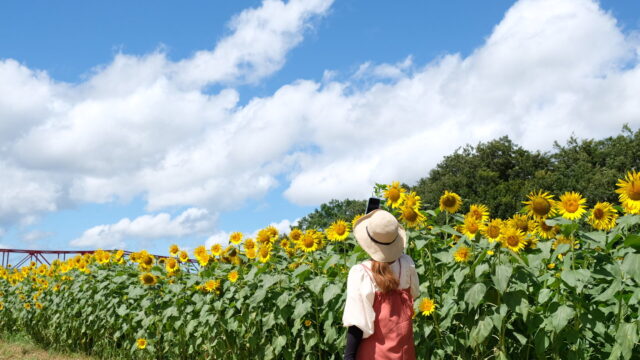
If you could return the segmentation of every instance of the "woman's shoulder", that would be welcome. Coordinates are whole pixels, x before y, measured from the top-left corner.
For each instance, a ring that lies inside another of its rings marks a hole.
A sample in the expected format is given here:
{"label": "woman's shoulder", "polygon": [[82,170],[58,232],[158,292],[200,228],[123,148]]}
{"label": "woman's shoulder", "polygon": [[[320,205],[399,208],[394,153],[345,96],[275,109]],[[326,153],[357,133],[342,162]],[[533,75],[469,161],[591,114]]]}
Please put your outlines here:
{"label": "woman's shoulder", "polygon": [[364,261],[356,264],[352,266],[351,267],[349,273],[360,273],[364,274],[365,272],[371,268],[370,260],[366,260]]}
{"label": "woman's shoulder", "polygon": [[415,266],[415,264],[412,258],[407,254],[402,254],[400,258],[400,260],[403,264],[407,264],[413,266]]}

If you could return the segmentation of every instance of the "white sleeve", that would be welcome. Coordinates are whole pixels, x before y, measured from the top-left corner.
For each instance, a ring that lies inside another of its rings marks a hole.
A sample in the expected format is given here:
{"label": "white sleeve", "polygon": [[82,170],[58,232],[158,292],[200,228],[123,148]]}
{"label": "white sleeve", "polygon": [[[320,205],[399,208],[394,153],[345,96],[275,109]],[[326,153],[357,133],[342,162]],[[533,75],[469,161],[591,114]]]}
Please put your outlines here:
{"label": "white sleeve", "polygon": [[373,334],[374,329],[375,313],[373,310],[373,303],[375,296],[375,290],[369,276],[360,264],[356,264],[350,269],[347,282],[347,297],[342,320],[344,327],[356,326],[362,330],[364,339]]}
{"label": "white sleeve", "polygon": [[419,284],[419,280],[415,265],[415,264],[411,258],[407,254],[407,263],[409,263],[409,271],[410,279],[411,293],[413,298],[415,299],[419,297],[420,295]]}

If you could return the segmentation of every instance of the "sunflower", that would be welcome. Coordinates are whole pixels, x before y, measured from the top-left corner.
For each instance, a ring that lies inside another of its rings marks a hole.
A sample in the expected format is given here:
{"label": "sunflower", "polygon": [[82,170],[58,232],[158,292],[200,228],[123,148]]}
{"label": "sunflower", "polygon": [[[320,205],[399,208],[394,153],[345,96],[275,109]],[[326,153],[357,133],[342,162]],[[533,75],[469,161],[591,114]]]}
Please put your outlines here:
{"label": "sunflower", "polygon": [[4,308],[4,303],[0,302],[0,310],[1,312]]}
{"label": "sunflower", "polygon": [[489,218],[489,210],[487,206],[482,204],[471,204],[469,210],[470,211],[466,214],[468,215],[472,215],[475,219],[476,220],[480,222],[486,222]]}
{"label": "sunflower", "polygon": [[202,289],[207,292],[214,292],[219,293],[220,287],[220,280],[209,280],[203,285]]}
{"label": "sunflower", "polygon": [[145,285],[153,285],[157,284],[157,277],[154,275],[150,273],[144,273],[139,276],[139,278],[141,283]]}
{"label": "sunflower", "polygon": [[136,344],[139,349],[145,349],[147,345],[147,340],[143,338],[139,338],[136,340]]}
{"label": "sunflower", "polygon": [[535,224],[534,233],[538,236],[544,239],[551,239],[555,237],[560,230],[560,227],[556,225],[553,226],[546,224],[546,219],[542,218],[537,220]]}
{"label": "sunflower", "polygon": [[175,244],[171,244],[169,248],[169,252],[170,256],[177,256],[180,250],[179,247]]}
{"label": "sunflower", "polygon": [[319,248],[317,239],[316,232],[312,230],[306,230],[303,234],[299,241],[298,246],[302,251],[307,252],[314,252]]}
{"label": "sunflower", "polygon": [[441,211],[446,211],[449,213],[454,213],[458,211],[462,204],[462,198],[457,194],[446,190],[444,194],[440,198],[439,202]]}
{"label": "sunflower", "polygon": [[525,204],[528,215],[537,219],[550,217],[554,215],[555,209],[555,200],[553,200],[553,195],[551,195],[547,192],[543,192],[542,190],[538,190],[537,192],[533,191],[528,194],[529,201],[523,201],[523,204]]}
{"label": "sunflower", "polygon": [[338,220],[333,223],[327,228],[326,233],[328,239],[334,241],[344,241],[348,237],[350,233],[349,224],[342,220]]}
{"label": "sunflower", "polygon": [[203,267],[207,265],[210,262],[211,258],[209,254],[208,253],[204,253],[202,256],[197,259],[200,266]]}
{"label": "sunflower", "polygon": [[258,258],[260,262],[265,263],[270,259],[271,255],[271,247],[267,245],[263,245],[259,247],[258,252]]}
{"label": "sunflower", "polygon": [[453,256],[455,261],[458,262],[467,262],[471,257],[471,249],[466,246],[462,245],[454,252]]}
{"label": "sunflower", "polygon": [[489,243],[493,243],[494,241],[498,240],[499,237],[503,226],[503,221],[500,219],[493,219],[481,230],[483,235],[487,237]]}
{"label": "sunflower", "polygon": [[531,219],[525,214],[517,214],[510,218],[507,222],[507,226],[514,227],[522,231],[525,235],[533,232],[535,228],[535,222]]}
{"label": "sunflower", "polygon": [[234,283],[238,280],[239,276],[238,272],[234,270],[229,273],[227,277],[230,282]]}
{"label": "sunflower", "polygon": [[588,221],[592,227],[598,230],[611,230],[616,224],[616,220],[618,216],[617,210],[611,204],[607,202],[598,202],[594,207],[589,213]]}
{"label": "sunflower", "polygon": [[352,228],[355,227],[356,222],[366,214],[358,214],[356,215],[355,215],[351,222],[352,226]]}
{"label": "sunflower", "polygon": [[401,202],[403,207],[404,206],[414,208],[414,209],[419,210],[422,204],[421,203],[421,197],[417,195],[417,193],[413,191],[412,191],[408,193],[403,193],[401,197],[402,197]]}
{"label": "sunflower", "polygon": [[245,249],[245,255],[246,255],[248,259],[255,259],[257,256],[257,252],[256,248],[251,248],[249,249]]}
{"label": "sunflower", "polygon": [[[294,243],[297,243],[300,239],[302,235],[302,231],[300,229],[296,228],[295,228],[291,230],[288,235],[289,239]],[[246,249],[246,244],[245,247]]]}
{"label": "sunflower", "polygon": [[232,232],[229,238],[229,242],[233,243],[231,244],[237,245],[241,242],[243,238],[243,234],[240,232]]}
{"label": "sunflower", "polygon": [[155,258],[151,255],[150,254],[146,254],[140,259],[139,266],[141,270],[147,271],[151,269],[155,262]]}
{"label": "sunflower", "polygon": [[31,304],[29,303],[24,303],[24,305],[23,305],[26,310],[30,310],[31,308]]}
{"label": "sunflower", "polygon": [[624,202],[621,204],[623,208],[625,213],[630,214],[640,214],[640,207],[637,207],[633,208],[631,202]]}
{"label": "sunflower", "polygon": [[189,260],[189,256],[187,252],[182,250],[182,251],[179,252],[178,257],[181,263],[182,262],[187,262]]}
{"label": "sunflower", "polygon": [[432,299],[428,298],[422,298],[420,302],[419,307],[418,305],[419,311],[423,314],[421,315],[427,316],[431,315],[434,311],[436,307],[435,303]]}
{"label": "sunflower", "polygon": [[571,236],[568,237],[563,235],[559,235],[554,241],[552,245],[552,247],[555,251],[559,245],[563,244],[567,244],[575,249],[579,249],[579,245],[577,241]]}
{"label": "sunflower", "polygon": [[228,245],[224,250],[222,255],[231,258],[237,256],[238,252],[237,248],[236,248],[232,245]]}
{"label": "sunflower", "polygon": [[124,255],[124,251],[122,250],[118,250],[114,255],[114,262],[121,263],[123,263],[124,259],[123,257]]}
{"label": "sunflower", "polygon": [[481,231],[484,227],[483,223],[479,222],[473,214],[468,214],[465,216],[463,225],[461,227],[461,232],[465,235],[470,239],[474,239],[477,233]]}
{"label": "sunflower", "polygon": [[167,258],[165,262],[165,268],[168,273],[172,274],[179,270],[179,265],[178,261],[174,258]]}
{"label": "sunflower", "polygon": [[215,256],[220,256],[222,253],[223,249],[221,244],[217,243],[216,243],[212,245],[210,249],[212,255]]}
{"label": "sunflower", "polygon": [[35,304],[35,308],[39,310],[41,310],[43,308],[43,304],[39,302],[36,302]]}
{"label": "sunflower", "polygon": [[624,206],[628,213],[635,214],[640,214],[640,172],[633,170],[628,172],[627,173],[625,179],[619,179],[617,184],[618,188],[615,192],[619,194],[619,200]]}
{"label": "sunflower", "polygon": [[276,228],[273,226],[269,226],[260,230],[258,233],[256,237],[257,242],[262,245],[267,244],[272,244],[278,236],[278,232]]}
{"label": "sunflower", "polygon": [[390,185],[386,185],[386,189],[384,191],[383,196],[387,199],[386,206],[394,208],[399,208],[400,204],[403,197],[402,196],[406,191],[406,189],[402,188],[399,181],[395,181]]}
{"label": "sunflower", "polygon": [[525,233],[517,227],[508,226],[503,229],[501,236],[501,242],[503,246],[510,249],[515,252],[518,252],[524,248],[526,244]]}
{"label": "sunflower", "polygon": [[201,267],[202,266],[206,266],[208,263],[210,259],[210,257],[206,250],[205,246],[198,246],[194,251],[194,255],[198,261]]}
{"label": "sunflower", "polygon": [[305,326],[307,326],[308,327],[312,325],[312,321],[307,319],[307,320],[304,321]]}
{"label": "sunflower", "polygon": [[586,201],[579,193],[575,192],[566,192],[560,196],[560,199],[558,203],[558,210],[561,216],[570,220],[578,219],[586,212],[584,204]]}
{"label": "sunflower", "polygon": [[399,219],[409,227],[416,229],[421,227],[427,218],[416,208],[409,206],[403,205],[400,209],[401,211]]}
{"label": "sunflower", "polygon": [[82,260],[78,263],[77,268],[78,270],[82,271],[86,271],[87,269],[87,263],[83,260]]}

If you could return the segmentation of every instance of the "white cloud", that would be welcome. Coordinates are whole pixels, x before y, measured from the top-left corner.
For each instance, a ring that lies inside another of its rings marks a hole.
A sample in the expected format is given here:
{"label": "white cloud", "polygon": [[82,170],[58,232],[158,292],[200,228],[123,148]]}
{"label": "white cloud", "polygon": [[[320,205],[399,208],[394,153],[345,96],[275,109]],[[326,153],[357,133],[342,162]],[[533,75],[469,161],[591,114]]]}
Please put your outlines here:
{"label": "white cloud", "polygon": [[[332,2],[319,0],[282,2],[266,0],[260,8],[245,11],[231,22],[231,33],[213,49],[173,63],[161,51],[142,56],[118,55],[110,65],[96,69],[86,82],[74,85],[59,83],[12,60],[0,61],[0,142],[1,170],[0,222],[11,223],[80,202],[107,202],[143,194],[151,211],[180,206],[206,208],[210,215],[238,206],[246,199],[261,197],[285,178],[285,196],[294,203],[315,205],[333,198],[369,196],[373,183],[400,180],[410,184],[426,174],[440,159],[460,146],[506,135],[529,149],[549,149],[554,140],[562,141],[573,133],[579,137],[598,137],[617,134],[624,123],[640,128],[640,70],[638,38],[621,33],[614,18],[589,0],[522,0],[514,4],[484,43],[467,57],[452,53],[425,64],[416,64],[409,56],[395,64],[366,63],[353,77],[338,81],[335,71],[327,71],[321,81],[299,80],[283,86],[269,97],[251,99],[245,106],[238,105],[239,93],[231,87],[211,95],[203,91],[205,83],[228,85],[258,81],[282,67],[288,51],[301,41],[303,32],[315,18],[326,13]],[[165,235],[173,229],[136,226],[129,222],[94,227],[74,241],[76,245],[121,244],[126,236]],[[223,233],[209,241],[224,240]]]}
{"label": "white cloud", "polygon": [[[180,204],[187,206],[206,204],[213,210],[235,205],[248,197],[259,197],[275,185],[274,176],[264,172],[259,162],[232,164],[225,159],[225,151],[241,129],[230,121],[239,97],[235,90],[228,88],[212,95],[204,93],[205,87],[212,84],[255,82],[273,73],[283,66],[287,53],[300,42],[314,20],[326,13],[334,0],[265,0],[260,7],[245,10],[231,20],[228,34],[211,50],[197,52],[193,57],[172,63],[161,50],[142,56],[118,54],[110,64],[96,67],[83,84],[69,84],[53,81],[44,71],[35,71],[11,59],[0,60],[0,171],[3,175],[0,181],[0,224],[33,222],[35,215],[84,202],[107,202],[119,199],[125,201],[140,193],[148,193],[149,210]],[[222,199],[219,206],[211,204],[216,197]]]}
{"label": "white cloud", "polygon": [[176,75],[179,83],[199,87],[208,82],[254,82],[280,69],[283,66],[287,52],[303,40],[302,34],[310,19],[327,12],[334,0],[291,0],[286,3],[276,0],[265,0],[260,8],[246,10],[231,20],[230,26],[233,33],[218,43],[214,51],[203,51],[196,53],[194,57],[176,64]]}
{"label": "white cloud", "polygon": [[81,247],[124,248],[126,239],[130,238],[137,239],[147,239],[178,238],[190,235],[202,235],[212,230],[217,218],[204,209],[196,208],[190,208],[173,218],[167,212],[154,215],[143,215],[132,220],[125,218],[114,224],[100,225],[88,229],[79,237],[70,242],[70,246]]}
{"label": "white cloud", "polygon": [[26,233],[22,234],[21,238],[23,242],[33,243],[45,238],[49,237],[53,235],[53,233],[39,230],[33,230]]}
{"label": "white cloud", "polygon": [[229,244],[229,237],[231,233],[224,231],[218,231],[212,235],[207,238],[204,245],[208,248],[217,243],[225,246]]}

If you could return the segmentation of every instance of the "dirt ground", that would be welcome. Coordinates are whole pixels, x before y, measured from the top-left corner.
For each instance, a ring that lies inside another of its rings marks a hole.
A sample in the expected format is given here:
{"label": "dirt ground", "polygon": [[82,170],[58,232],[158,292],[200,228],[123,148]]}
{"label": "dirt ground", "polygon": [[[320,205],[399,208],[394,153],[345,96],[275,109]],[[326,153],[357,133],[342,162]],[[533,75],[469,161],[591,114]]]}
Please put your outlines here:
{"label": "dirt ground", "polygon": [[90,360],[93,358],[87,356],[68,354],[62,354],[44,350],[24,339],[0,339],[0,360],[62,360]]}

